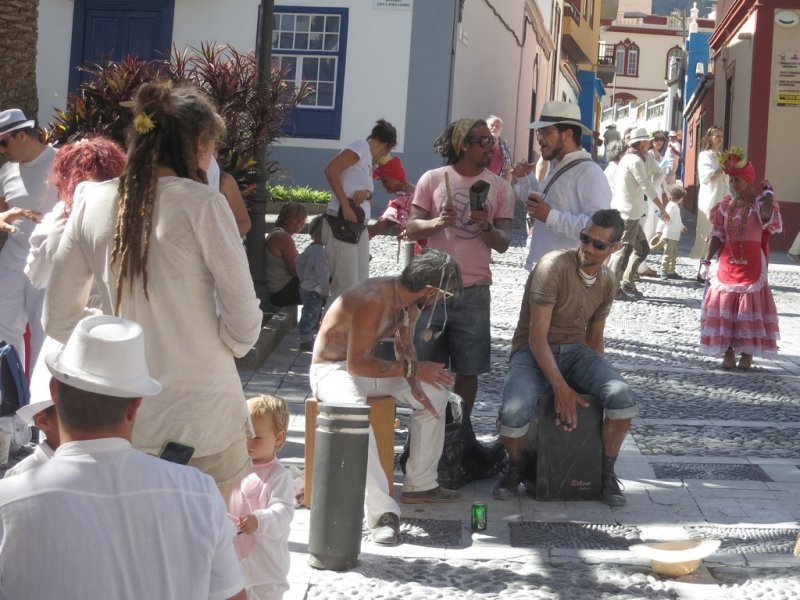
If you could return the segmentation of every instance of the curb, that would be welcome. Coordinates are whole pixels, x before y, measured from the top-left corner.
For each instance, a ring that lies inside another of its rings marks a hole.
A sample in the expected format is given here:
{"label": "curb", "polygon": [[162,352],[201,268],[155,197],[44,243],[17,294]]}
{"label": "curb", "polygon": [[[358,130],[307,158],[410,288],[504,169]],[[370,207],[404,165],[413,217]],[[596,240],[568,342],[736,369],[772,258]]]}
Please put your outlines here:
{"label": "curb", "polygon": [[244,357],[234,359],[238,370],[257,370],[277,346],[286,333],[296,324],[297,306],[280,308],[267,322],[262,328],[258,339],[254,345]]}

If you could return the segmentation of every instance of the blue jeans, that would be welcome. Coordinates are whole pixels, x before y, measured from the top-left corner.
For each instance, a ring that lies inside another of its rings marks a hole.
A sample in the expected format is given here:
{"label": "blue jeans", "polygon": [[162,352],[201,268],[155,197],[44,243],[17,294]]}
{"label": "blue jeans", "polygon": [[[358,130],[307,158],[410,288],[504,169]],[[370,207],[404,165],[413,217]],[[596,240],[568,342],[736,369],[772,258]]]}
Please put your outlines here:
{"label": "blue jeans", "polygon": [[[606,417],[615,420],[633,418],[639,410],[635,394],[629,385],[604,357],[581,343],[550,346],[558,368],[568,385],[578,393],[591,395],[598,399],[605,410]],[[526,345],[512,357],[505,379],[500,417],[499,434],[506,437],[517,438],[526,435],[539,398],[543,393],[552,392],[552,387],[538,366],[529,346]]]}
{"label": "blue jeans", "polygon": [[316,292],[310,292],[300,288],[299,290],[303,305],[299,325],[299,339],[300,343],[310,342],[314,340],[314,329],[319,319],[320,313],[325,302]]}

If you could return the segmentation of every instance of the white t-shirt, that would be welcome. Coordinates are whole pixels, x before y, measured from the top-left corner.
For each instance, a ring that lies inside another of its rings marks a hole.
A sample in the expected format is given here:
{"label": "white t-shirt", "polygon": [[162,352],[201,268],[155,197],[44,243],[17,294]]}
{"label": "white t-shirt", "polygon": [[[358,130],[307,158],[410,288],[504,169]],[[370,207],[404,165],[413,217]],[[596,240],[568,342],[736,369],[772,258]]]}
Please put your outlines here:
{"label": "white t-shirt", "polygon": [[[221,452],[234,441],[249,417],[234,357],[246,354],[259,337],[262,315],[232,211],[223,195],[209,186],[183,178],[159,178],[148,257],[148,298],[138,277],[132,290],[125,280],[119,316],[138,322],[144,330],[146,358],[150,374],[163,385],[161,394],[143,399],[133,431],[133,445],[154,455],[168,438],[194,445],[196,458]],[[116,179],[87,188],[73,209],[56,254],[46,292],[43,321],[46,333],[64,344],[83,315],[93,275],[98,286],[104,314],[114,314],[117,293],[116,268],[109,267],[118,208]]]}
{"label": "white t-shirt", "polygon": [[660,220],[657,227],[657,231],[662,233],[663,237],[668,240],[680,240],[683,226],[681,217],[680,206],[671,200],[667,204],[666,211],[670,218],[669,224]]}
{"label": "white t-shirt", "polygon": [[[0,197],[4,197],[9,207],[19,207],[45,213],[49,213],[58,200],[58,196],[50,180],[52,173],[52,164],[57,150],[47,145],[40,155],[32,161],[25,163],[7,162],[0,170]],[[29,250],[29,238],[36,224],[26,219],[21,219],[13,223],[18,232],[9,234],[7,242],[0,253],[0,265],[19,271],[24,270]]]}
{"label": "white t-shirt", "polygon": [[243,589],[244,584],[232,543],[232,530],[225,505],[213,479],[193,468],[177,465],[133,450],[127,441],[118,437],[66,443],[58,448],[53,459],[32,471],[0,481],[0,599],[55,598],[62,600],[115,600],[146,599],[173,600],[226,600]]}
{"label": "white t-shirt", "polygon": [[[340,179],[346,196],[352,199],[354,194],[360,190],[374,191],[374,182],[371,171],[372,157],[368,142],[364,140],[356,140],[347,146],[346,150],[351,150],[359,156],[358,162],[343,170],[340,174]],[[332,194],[328,212],[332,214],[337,214],[340,207],[340,203],[336,195]],[[367,200],[360,205],[365,213],[365,222],[371,218],[371,203]]]}

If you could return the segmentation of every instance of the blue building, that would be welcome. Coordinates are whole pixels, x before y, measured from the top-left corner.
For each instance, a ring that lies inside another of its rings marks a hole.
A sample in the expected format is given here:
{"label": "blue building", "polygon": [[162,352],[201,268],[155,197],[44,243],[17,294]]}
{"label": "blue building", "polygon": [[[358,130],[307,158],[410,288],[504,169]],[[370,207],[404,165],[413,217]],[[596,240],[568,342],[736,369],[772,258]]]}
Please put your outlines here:
{"label": "blue building", "polygon": [[[601,108],[601,100],[605,93],[605,88],[602,82],[595,72],[584,70],[579,70],[577,76],[581,91],[578,102],[581,112],[582,123],[588,128],[593,131],[597,130]],[[594,143],[591,135],[582,135],[582,145],[585,150],[594,156],[595,152]]]}

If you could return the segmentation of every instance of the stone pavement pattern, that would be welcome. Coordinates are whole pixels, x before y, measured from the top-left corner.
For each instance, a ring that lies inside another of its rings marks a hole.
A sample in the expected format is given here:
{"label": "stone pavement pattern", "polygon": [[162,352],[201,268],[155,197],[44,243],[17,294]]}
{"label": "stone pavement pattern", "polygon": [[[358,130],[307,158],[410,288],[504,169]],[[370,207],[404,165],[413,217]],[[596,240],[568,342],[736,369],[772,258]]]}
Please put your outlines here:
{"label": "stone pavement pattern", "polygon": [[[495,502],[490,495],[496,480],[478,481],[463,488],[464,500],[458,504],[402,506],[403,545],[395,548],[381,548],[364,539],[359,567],[348,573],[317,572],[306,565],[309,510],[296,510],[290,544],[292,553],[291,590],[285,598],[561,598],[662,598],[777,599],[800,598],[800,563],[790,552],[800,527],[800,315],[800,269],[777,252],[772,258],[770,281],[779,310],[782,339],[779,360],[759,360],[750,372],[717,370],[718,361],[698,355],[700,284],[645,279],[639,288],[650,300],[633,303],[616,302],[606,326],[606,355],[636,389],[642,409],[623,447],[616,469],[626,488],[627,507],[611,508],[599,502],[537,502],[523,492],[516,501]],[[525,273],[524,230],[516,219],[512,247],[503,255],[494,254],[492,298],[492,371],[482,377],[472,423],[483,441],[493,441],[511,340],[519,312]],[[274,393],[289,401],[292,417],[288,444],[279,454],[284,464],[303,465],[304,400],[310,395],[307,376],[311,355],[299,353],[296,327],[257,371],[240,371],[246,395]],[[666,541],[693,537],[722,538],[721,550],[707,559],[696,574],[676,581],[653,574],[647,561],[634,557],[626,548],[637,541]],[[395,240],[382,236],[371,242],[372,276],[400,273]],[[474,500],[488,504],[489,527],[483,533],[469,531],[470,506]],[[680,258],[678,272],[693,279],[695,262]],[[680,256],[686,256],[693,240],[693,233],[684,234]],[[399,498],[403,474],[396,472],[395,495]],[[405,429],[396,431],[397,452],[404,441]],[[408,426],[408,413],[400,411],[401,425]],[[658,270],[659,254],[648,262]],[[300,248],[308,242],[306,236],[299,236]]]}

